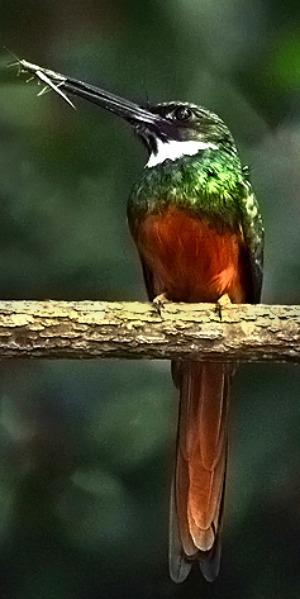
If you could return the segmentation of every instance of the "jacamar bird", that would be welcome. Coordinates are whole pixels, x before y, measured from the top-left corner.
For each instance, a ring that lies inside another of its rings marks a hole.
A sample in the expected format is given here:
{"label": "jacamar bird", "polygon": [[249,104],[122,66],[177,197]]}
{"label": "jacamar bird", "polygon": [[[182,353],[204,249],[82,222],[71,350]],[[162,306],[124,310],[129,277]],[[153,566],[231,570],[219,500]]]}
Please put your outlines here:
{"label": "jacamar bird", "polygon": [[[263,229],[260,211],[248,177],[247,169],[243,168],[231,133],[220,117],[200,106],[184,102],[167,102],[144,106],[129,101],[96,87],[20,60],[21,67],[32,72],[70,102],[65,92],[80,96],[120,116],[128,122],[143,142],[148,152],[148,160],[139,181],[134,187],[128,201],[128,221],[141,261],[148,296],[152,302],[156,298],[185,302],[216,302],[225,295],[234,303],[257,303],[260,299],[262,280],[263,252]],[[173,478],[170,518],[169,562],[171,578],[176,582],[182,582],[187,576],[194,561],[198,561],[204,577],[211,582],[218,575],[220,556],[220,532],[222,524],[228,439],[228,409],[230,384],[235,367],[231,364],[177,360],[172,363],[172,376],[180,395],[180,401],[175,473]]]}

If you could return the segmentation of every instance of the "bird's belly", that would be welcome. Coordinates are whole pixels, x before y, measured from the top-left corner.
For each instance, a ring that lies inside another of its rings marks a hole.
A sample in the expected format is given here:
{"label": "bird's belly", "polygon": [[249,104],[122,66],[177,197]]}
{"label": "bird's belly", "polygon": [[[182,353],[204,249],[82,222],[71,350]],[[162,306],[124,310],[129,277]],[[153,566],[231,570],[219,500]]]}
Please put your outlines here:
{"label": "bird's belly", "polygon": [[214,302],[227,292],[232,302],[244,302],[246,294],[243,282],[244,274],[241,258],[242,236],[226,228],[215,227],[205,219],[197,218],[180,209],[173,207],[161,214],[150,215],[145,218],[138,228],[137,245],[144,262],[153,274],[154,288],[155,294],[166,293],[171,300],[178,301],[196,302],[200,301]]}

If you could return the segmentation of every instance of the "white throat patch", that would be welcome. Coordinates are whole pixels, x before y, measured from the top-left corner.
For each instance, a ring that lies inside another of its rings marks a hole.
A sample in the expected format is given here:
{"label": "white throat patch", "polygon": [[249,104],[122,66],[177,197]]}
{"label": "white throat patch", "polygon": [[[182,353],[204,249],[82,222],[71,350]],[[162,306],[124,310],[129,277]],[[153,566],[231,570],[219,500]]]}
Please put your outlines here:
{"label": "white throat patch", "polygon": [[195,140],[183,141],[171,140],[167,142],[157,139],[157,153],[152,153],[146,165],[146,167],[150,168],[162,163],[168,159],[174,161],[187,155],[191,156],[197,154],[200,150],[213,149],[217,149],[218,145],[208,142],[197,141]]}

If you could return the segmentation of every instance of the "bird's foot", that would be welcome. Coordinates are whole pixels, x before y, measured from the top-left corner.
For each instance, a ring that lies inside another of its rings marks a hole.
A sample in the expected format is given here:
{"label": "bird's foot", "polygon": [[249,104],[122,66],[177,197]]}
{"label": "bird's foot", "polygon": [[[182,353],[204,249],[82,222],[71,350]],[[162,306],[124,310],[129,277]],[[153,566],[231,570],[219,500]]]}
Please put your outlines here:
{"label": "bird's foot", "polygon": [[228,294],[226,293],[219,298],[216,303],[216,310],[219,316],[220,320],[222,320],[222,310],[232,304],[232,303]]}
{"label": "bird's foot", "polygon": [[170,301],[168,298],[166,293],[162,293],[155,297],[152,302],[155,309],[159,315],[160,316],[161,316],[163,308],[164,308],[165,304],[169,303]]}

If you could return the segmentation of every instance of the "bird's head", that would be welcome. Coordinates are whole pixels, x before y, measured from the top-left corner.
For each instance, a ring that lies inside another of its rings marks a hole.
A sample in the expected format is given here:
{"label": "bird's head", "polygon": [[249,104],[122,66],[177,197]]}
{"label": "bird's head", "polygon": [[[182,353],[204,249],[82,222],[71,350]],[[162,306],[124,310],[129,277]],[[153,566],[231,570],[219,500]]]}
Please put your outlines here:
{"label": "bird's head", "polygon": [[129,123],[147,147],[149,155],[148,167],[153,167],[169,159],[174,161],[188,155],[192,156],[206,149],[218,150],[220,148],[225,149],[230,152],[236,152],[234,141],[229,130],[220,117],[202,107],[187,102],[169,102],[150,105],[144,105],[138,104],[95,86],[30,63],[24,59],[18,62],[22,70],[30,72],[46,85],[55,91],[74,107],[66,94],[70,93],[83,98],[121,117]]}
{"label": "bird's head", "polygon": [[233,138],[229,130],[220,117],[204,108],[192,103],[171,101],[147,106],[146,110],[154,117],[154,123],[130,121],[146,145],[149,153],[149,161],[147,166],[151,167],[161,163],[167,159],[174,160],[186,155],[194,155],[204,150],[209,149],[217,150],[221,147],[235,152],[235,146]]}

